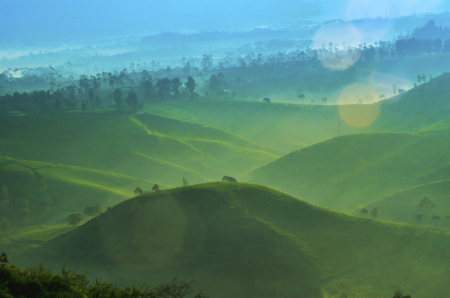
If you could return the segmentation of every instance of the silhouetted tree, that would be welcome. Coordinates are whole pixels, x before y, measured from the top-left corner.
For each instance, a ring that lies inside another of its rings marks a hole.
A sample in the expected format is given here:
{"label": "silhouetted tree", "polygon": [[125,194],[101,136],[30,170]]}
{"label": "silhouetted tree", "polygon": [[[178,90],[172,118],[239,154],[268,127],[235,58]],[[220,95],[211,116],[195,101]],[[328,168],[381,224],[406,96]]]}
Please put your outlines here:
{"label": "silhouetted tree", "polygon": [[69,216],[68,218],[69,224],[73,225],[77,225],[81,220],[82,222],[82,214],[80,213],[74,213],[70,215]]}
{"label": "silhouetted tree", "polygon": [[180,93],[179,89],[182,85],[182,84],[179,78],[173,78],[171,82],[171,88],[174,94],[175,98],[179,98]]}
{"label": "silhouetted tree", "polygon": [[368,210],[364,208],[362,208],[360,212],[360,215],[363,216],[364,216],[368,214]]}
{"label": "silhouetted tree", "polygon": [[102,211],[101,207],[97,202],[93,207],[89,207],[89,206],[85,208],[84,213],[88,216],[95,217],[93,216],[98,216]]}
{"label": "silhouetted tree", "polygon": [[162,100],[166,100],[168,97],[171,90],[171,82],[168,78],[164,78],[162,79],[158,79],[156,86],[158,89],[158,95],[161,101]]}
{"label": "silhouetted tree", "polygon": [[270,98],[267,98],[267,97],[263,99],[263,102],[270,103],[271,102]]}
{"label": "silhouetted tree", "polygon": [[422,210],[423,210],[423,214],[425,214],[426,215],[430,209],[435,207],[436,206],[434,202],[431,201],[429,197],[425,196],[419,201],[418,207]]}
{"label": "silhouetted tree", "polygon": [[183,186],[188,186],[189,184],[188,180],[184,177],[182,179]]}
{"label": "silhouetted tree", "polygon": [[142,195],[143,191],[140,187],[136,187],[135,191],[134,192],[136,196],[139,192],[139,195]]}
{"label": "silhouetted tree", "polygon": [[194,97],[194,93],[196,84],[194,79],[190,76],[189,76],[187,80],[186,87],[189,90],[190,94],[190,98],[192,101]]}
{"label": "silhouetted tree", "polygon": [[376,218],[378,215],[378,211],[377,207],[374,207],[371,212],[372,217]]}
{"label": "silhouetted tree", "polygon": [[431,219],[435,222],[435,226],[437,227],[437,223],[441,220],[441,217],[437,215],[433,215]]}
{"label": "silhouetted tree", "polygon": [[139,102],[136,93],[132,90],[130,90],[126,101],[129,106],[130,106],[132,110],[136,112],[138,110]]}
{"label": "silhouetted tree", "polygon": [[423,220],[423,214],[420,214],[416,216],[416,218],[419,223],[420,226],[421,223],[422,218]]}
{"label": "silhouetted tree", "polygon": [[152,187],[152,191],[158,192],[159,190],[159,186],[160,185],[156,184]]}
{"label": "silhouetted tree", "polygon": [[212,67],[213,64],[212,59],[212,55],[204,54],[202,58],[201,64],[204,71],[207,71],[208,69],[208,68]]}

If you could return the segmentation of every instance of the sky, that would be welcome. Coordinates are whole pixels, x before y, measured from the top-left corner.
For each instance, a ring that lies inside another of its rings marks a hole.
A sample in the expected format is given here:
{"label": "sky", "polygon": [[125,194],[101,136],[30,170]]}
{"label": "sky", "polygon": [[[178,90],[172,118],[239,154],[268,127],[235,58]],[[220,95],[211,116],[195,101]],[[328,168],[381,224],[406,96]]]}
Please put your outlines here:
{"label": "sky", "polygon": [[4,46],[8,42],[19,42],[23,43],[48,42],[64,39],[80,40],[101,37],[140,36],[167,31],[179,31],[184,32],[222,30],[245,30],[258,26],[290,24],[295,21],[307,19],[314,20],[323,20],[340,18],[346,20],[368,17],[387,16],[393,17],[415,13],[435,13],[450,11],[450,1],[446,0],[319,0],[302,1],[298,0],[219,0],[165,0],[161,1],[147,0],[30,0],[0,0],[0,46]]}

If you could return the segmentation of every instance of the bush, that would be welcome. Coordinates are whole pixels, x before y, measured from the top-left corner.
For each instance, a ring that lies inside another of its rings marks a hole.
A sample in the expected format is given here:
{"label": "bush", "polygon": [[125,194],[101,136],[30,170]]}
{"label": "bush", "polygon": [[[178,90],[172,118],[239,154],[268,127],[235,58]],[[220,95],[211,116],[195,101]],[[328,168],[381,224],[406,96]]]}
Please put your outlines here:
{"label": "bush", "polygon": [[[146,298],[150,297],[155,298],[159,297],[164,298],[175,298],[189,297],[194,291],[192,288],[193,282],[189,283],[178,282],[175,278],[171,283],[161,285],[153,290],[149,289],[145,284],[139,288],[134,286],[131,288],[121,289],[112,284],[99,282],[96,278],[95,284],[88,286],[89,282],[85,274],[79,274],[74,271],[66,270],[64,267],[61,274],[55,274],[45,268],[43,262],[38,266],[23,270],[14,266],[9,265],[9,262],[5,253],[0,256],[0,297],[5,298],[22,297],[45,298],[76,298],[80,297],[91,298],[97,297],[108,298]],[[200,292],[192,298],[208,298]]]}

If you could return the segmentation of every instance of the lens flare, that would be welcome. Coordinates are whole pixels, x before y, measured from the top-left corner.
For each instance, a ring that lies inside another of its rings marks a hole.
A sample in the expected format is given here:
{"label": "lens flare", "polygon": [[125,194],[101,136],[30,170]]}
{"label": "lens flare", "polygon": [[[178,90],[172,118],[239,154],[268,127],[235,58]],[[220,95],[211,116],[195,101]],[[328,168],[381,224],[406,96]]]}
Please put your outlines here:
{"label": "lens flare", "polygon": [[353,127],[366,127],[373,123],[379,117],[380,109],[379,104],[375,103],[379,100],[379,95],[373,86],[367,85],[360,83],[356,83],[345,88],[342,92],[338,99],[339,107],[339,115],[347,124]]}
{"label": "lens flare", "polygon": [[355,27],[348,23],[333,23],[324,26],[316,33],[313,44],[313,48],[318,50],[318,58],[326,68],[334,70],[344,70],[352,66],[360,58],[361,54],[359,50],[349,49],[348,47],[360,44],[364,38],[361,34]]}

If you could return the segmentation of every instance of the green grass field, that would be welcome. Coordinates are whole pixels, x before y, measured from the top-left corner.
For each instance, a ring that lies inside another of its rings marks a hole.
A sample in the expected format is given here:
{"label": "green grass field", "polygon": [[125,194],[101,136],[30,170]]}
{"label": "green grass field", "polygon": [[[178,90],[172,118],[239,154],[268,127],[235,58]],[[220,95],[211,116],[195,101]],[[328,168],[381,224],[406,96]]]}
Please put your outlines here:
{"label": "green grass field", "polygon": [[262,297],[285,296],[322,297],[387,297],[397,290],[406,290],[414,297],[437,297],[448,292],[449,262],[447,248],[450,243],[450,234],[438,229],[397,224],[344,215],[316,207],[266,187],[240,183],[210,183],[178,188],[141,196],[121,203],[96,218],[73,230],[22,253],[10,256],[14,263],[23,265],[37,262],[45,258],[49,266],[56,269],[63,265],[76,266],[81,270],[88,269],[91,276],[102,276],[105,280],[122,284],[146,282],[155,283],[176,276],[181,279],[194,278],[211,297]]}
{"label": "green grass field", "polygon": [[450,156],[448,151],[450,140],[440,135],[417,135],[393,133],[367,133],[340,137],[299,150],[289,154],[252,172],[245,177],[245,181],[269,186],[317,205],[339,211],[350,212],[358,206],[366,204],[383,196],[406,189],[431,182],[450,178]]}
{"label": "green grass field", "polygon": [[[366,208],[369,212],[376,207],[378,211],[378,218],[382,220],[405,223],[433,226],[445,229],[450,229],[450,203],[449,199],[450,189],[450,180],[443,180],[415,187],[392,194],[370,202],[355,209],[352,213],[359,216],[362,208]],[[420,207],[420,199],[427,197],[436,205],[432,207]],[[432,220],[433,215],[438,215],[440,219]],[[419,215],[424,215],[420,220],[416,217]]]}
{"label": "green grass field", "polygon": [[[214,100],[174,101],[148,104],[143,108],[151,113],[185,121],[204,124],[219,128],[235,133],[264,146],[288,153],[332,138],[341,135],[368,132],[415,132],[447,117],[450,113],[450,102],[447,97],[450,87],[450,74],[444,74],[430,81],[408,91],[374,105],[368,104],[352,104],[340,106],[332,104],[312,104],[268,103],[252,101],[228,100]],[[372,121],[364,121],[365,114],[372,114]],[[365,97],[363,93],[349,95]]]}
{"label": "green grass field", "polygon": [[32,115],[21,117],[1,117],[2,136],[0,140],[1,154],[15,158],[62,164],[106,171],[159,182],[171,185],[181,185],[182,176],[192,183],[220,180],[224,175],[240,177],[247,172],[279,157],[277,151],[267,149],[240,137],[223,131],[195,124],[186,123],[149,114],[140,114],[135,116],[106,113],[69,113],[52,115]]}
{"label": "green grass field", "polygon": [[[10,158],[0,158],[0,179],[2,190],[0,198],[0,220],[6,219],[10,224],[3,227],[8,231],[29,225],[40,224],[67,224],[67,217],[72,213],[83,212],[85,208],[98,203],[105,209],[132,196],[135,189],[138,185],[145,190],[151,190],[155,182],[123,175],[110,173],[102,171],[71,166],[57,165],[47,163],[21,160]],[[171,187],[160,183],[162,189]]]}

